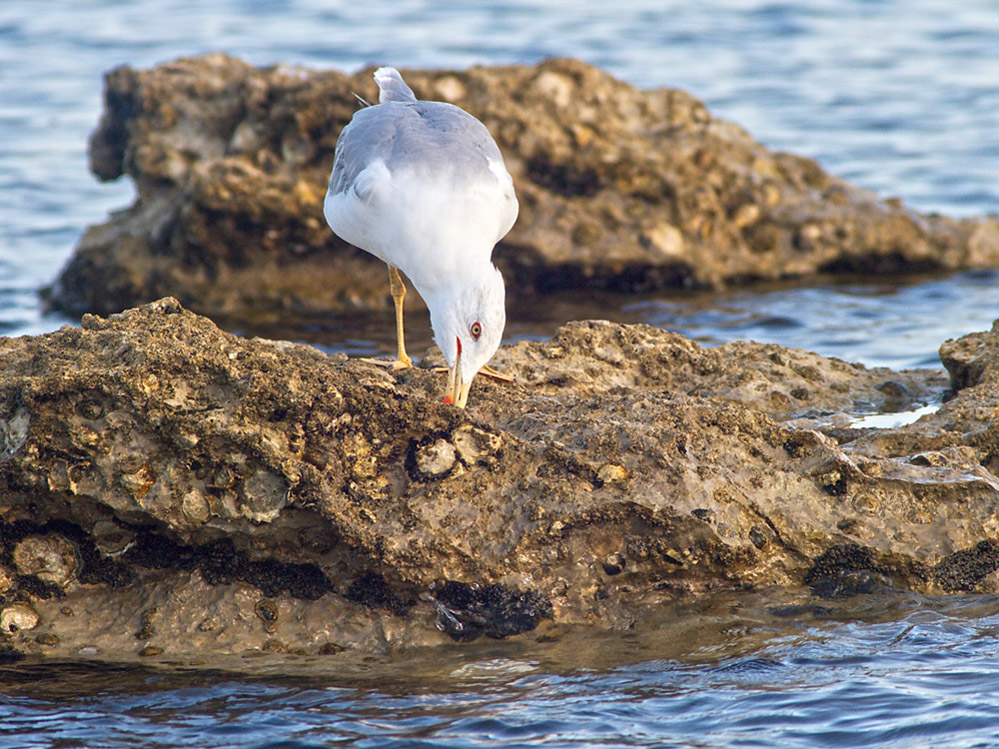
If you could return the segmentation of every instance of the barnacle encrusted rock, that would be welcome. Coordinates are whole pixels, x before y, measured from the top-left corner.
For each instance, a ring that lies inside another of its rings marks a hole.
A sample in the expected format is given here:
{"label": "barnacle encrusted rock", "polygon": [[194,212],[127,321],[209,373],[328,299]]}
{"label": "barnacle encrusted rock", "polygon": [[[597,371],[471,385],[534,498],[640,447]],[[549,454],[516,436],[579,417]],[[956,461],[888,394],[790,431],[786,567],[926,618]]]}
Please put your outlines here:
{"label": "barnacle encrusted rock", "polygon": [[[500,349],[496,364],[517,378],[516,385],[477,380],[466,412],[440,402],[444,376],[420,367],[395,375],[358,360],[326,355],[308,346],[231,336],[170,298],[43,336],[0,340],[0,422],[13,438],[0,462],[0,616],[4,649],[68,657],[135,658],[270,653],[376,652],[486,637],[545,636],[550,627],[636,628],[664,606],[722,592],[781,588],[837,597],[888,586],[931,593],[990,590],[996,586],[999,501],[999,327],[943,346],[949,372],[872,369],[772,345],[739,342],[708,349],[661,329],[593,321],[568,324],[548,342],[523,342]],[[850,428],[849,415],[938,401],[950,395],[937,412],[905,427],[883,430]]]}
{"label": "barnacle encrusted rock", "polygon": [[[675,89],[639,90],[575,59],[549,59],[534,65],[475,67],[465,71],[403,71],[417,96],[459,104],[487,124],[504,153],[520,200],[520,219],[495,254],[512,294],[527,295],[556,288],[600,288],[629,291],[671,286],[719,286],[754,279],[790,278],[821,272],[893,272],[999,265],[999,222],[918,214],[828,174],[809,158],[767,150],[737,125],[717,119],[692,95]],[[370,68],[352,75],[280,65],[260,69],[222,54],[176,60],[143,72],[124,65],[107,74],[104,115],[89,144],[92,170],[103,181],[129,176],[137,189],[136,204],[88,230],[49,294],[50,303],[64,311],[108,313],[169,294],[214,319],[249,321],[391,307],[382,262],[339,241],[326,226],[321,209],[338,136],[358,106],[355,95],[378,100]]]}

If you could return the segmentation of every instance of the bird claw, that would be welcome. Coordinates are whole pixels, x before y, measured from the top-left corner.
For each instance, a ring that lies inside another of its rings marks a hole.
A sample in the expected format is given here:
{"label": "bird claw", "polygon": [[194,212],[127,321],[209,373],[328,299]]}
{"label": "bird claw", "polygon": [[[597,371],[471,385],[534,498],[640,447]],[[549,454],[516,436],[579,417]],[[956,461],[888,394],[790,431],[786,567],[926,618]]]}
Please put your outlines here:
{"label": "bird claw", "polygon": [[480,374],[501,382],[512,383],[516,382],[516,378],[514,376],[500,372],[485,364],[480,371]]}
{"label": "bird claw", "polygon": [[412,360],[408,357],[405,359],[398,359],[392,360],[361,357],[360,361],[387,369],[393,372],[401,371],[412,367]]}
{"label": "bird claw", "polygon": [[[486,365],[479,370],[479,374],[497,381],[508,383],[514,383],[517,381],[515,377],[498,371]],[[450,373],[449,367],[434,367],[431,371],[435,373]]]}
{"label": "bird claw", "polygon": [[[358,360],[365,363],[374,365],[395,372],[411,368],[413,365],[412,359],[407,356],[406,359],[397,359],[393,360],[362,357]],[[508,383],[516,383],[516,377],[498,371],[487,365],[480,369],[479,374],[497,381]],[[431,372],[438,373],[447,373],[450,371],[448,367],[434,367]]]}

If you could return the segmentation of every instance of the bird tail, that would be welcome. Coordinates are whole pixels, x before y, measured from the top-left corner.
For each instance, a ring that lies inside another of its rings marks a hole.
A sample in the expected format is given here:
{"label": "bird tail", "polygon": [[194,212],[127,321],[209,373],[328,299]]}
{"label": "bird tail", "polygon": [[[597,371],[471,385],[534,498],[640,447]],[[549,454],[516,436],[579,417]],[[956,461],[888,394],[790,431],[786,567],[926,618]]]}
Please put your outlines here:
{"label": "bird tail", "polygon": [[405,103],[417,101],[415,95],[395,68],[389,67],[381,67],[375,71],[374,77],[380,91],[379,96],[379,103],[392,102],[401,102]]}

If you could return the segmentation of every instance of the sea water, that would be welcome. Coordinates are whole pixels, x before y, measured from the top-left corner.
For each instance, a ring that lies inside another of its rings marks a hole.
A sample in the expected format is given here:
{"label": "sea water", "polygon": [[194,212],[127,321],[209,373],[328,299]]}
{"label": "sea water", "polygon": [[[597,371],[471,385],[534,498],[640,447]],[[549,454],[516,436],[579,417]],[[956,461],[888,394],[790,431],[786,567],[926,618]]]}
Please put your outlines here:
{"label": "sea water", "polygon": [[[656,2],[652,0],[429,3],[412,0],[327,1],[5,0],[0,12],[0,335],[39,334],[77,321],[43,313],[36,291],[55,277],[85,228],[135,197],[127,180],[101,185],[87,171],[86,140],[101,115],[101,74],[119,64],[147,67],[183,55],[222,50],[262,65],[281,61],[352,71],[368,63],[459,68],[478,63],[531,63],[550,55],[581,57],[636,85],[682,87],[705,101],[714,115],[736,121],[767,146],[815,158],[829,171],[920,210],[964,217],[999,211],[999,6],[989,0],[853,0]],[[145,667],[27,661],[0,663],[0,746],[195,746],[999,746],[999,600],[992,596],[929,598],[884,592],[837,602],[805,601],[789,607],[765,600],[715,602],[708,608],[672,612],[653,633],[567,634],[568,643],[536,643],[528,637],[458,646],[446,653],[347,658],[334,667],[293,656],[210,671],[191,663]],[[508,340],[546,337],[564,320],[596,316],[657,324],[710,344],[749,338],[805,348],[870,365],[935,367],[941,340],[988,327],[999,314],[998,273],[974,271],[912,279],[820,279],[817,283],[752,288],[724,294],[669,294],[584,301],[562,294],[511,319]],[[328,325],[279,332],[334,350],[370,353],[389,346],[377,315],[368,327]]]}

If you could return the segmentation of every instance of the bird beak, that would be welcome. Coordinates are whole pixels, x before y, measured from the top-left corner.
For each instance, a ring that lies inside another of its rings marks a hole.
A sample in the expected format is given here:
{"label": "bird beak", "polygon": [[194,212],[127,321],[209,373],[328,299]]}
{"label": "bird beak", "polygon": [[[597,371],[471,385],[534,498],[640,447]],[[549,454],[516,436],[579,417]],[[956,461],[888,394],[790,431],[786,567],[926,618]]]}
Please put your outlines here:
{"label": "bird beak", "polygon": [[460,339],[457,339],[457,352],[454,363],[449,370],[448,382],[443,401],[446,404],[453,404],[460,408],[465,408],[470,390],[471,382],[465,383],[462,380],[461,369],[461,346]]}

